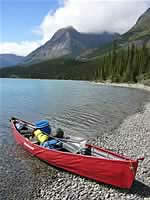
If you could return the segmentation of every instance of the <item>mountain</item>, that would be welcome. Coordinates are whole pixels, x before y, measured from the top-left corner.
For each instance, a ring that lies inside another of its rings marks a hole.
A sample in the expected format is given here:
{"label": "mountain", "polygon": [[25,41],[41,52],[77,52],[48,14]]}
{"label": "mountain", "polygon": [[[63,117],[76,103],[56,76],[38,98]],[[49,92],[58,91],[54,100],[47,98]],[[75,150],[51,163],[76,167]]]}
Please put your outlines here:
{"label": "mountain", "polygon": [[18,64],[21,63],[24,57],[15,55],[13,54],[0,54],[0,68],[4,67],[13,66]]}
{"label": "mountain", "polygon": [[[130,30],[125,33],[121,35],[115,40],[117,45],[117,48],[120,49],[127,49],[129,45],[133,43],[138,47],[142,47],[145,42],[148,48],[150,48],[150,8],[149,8],[139,17],[136,23]],[[106,44],[105,44],[99,48],[93,51],[86,54],[81,54],[81,58],[87,59],[96,58],[106,54],[111,51],[113,47],[113,43],[111,42]]]}
{"label": "mountain", "polygon": [[147,45],[150,46],[150,8],[146,10],[147,11],[143,13],[139,18],[134,26],[127,32],[121,36],[121,40],[119,42],[122,44],[129,42],[130,43],[134,42],[135,43],[138,45],[140,45],[144,43],[142,42],[147,42]]}
{"label": "mountain", "polygon": [[105,32],[100,34],[82,33],[81,33],[76,30],[71,26],[68,26],[70,27],[59,29],[53,36],[53,37],[42,46],[38,48],[25,57],[24,62],[24,64],[35,63],[37,63],[46,60],[62,57],[74,57],[79,56],[81,52],[85,51],[88,49],[93,49],[112,41],[113,40],[117,37],[118,37],[118,34],[114,33],[109,33]]}
{"label": "mountain", "polygon": [[[51,39],[44,45],[34,51],[25,58],[27,65],[26,67],[21,67],[21,64],[15,67],[6,68],[0,69],[0,77],[6,78],[7,77],[35,78],[48,79],[60,79],[83,80],[97,80],[104,81],[108,80],[114,82],[134,82],[143,81],[144,85],[146,80],[150,86],[150,30],[149,26],[150,22],[150,9],[148,9],[137,21],[135,25],[126,33],[120,36],[113,34],[104,33],[102,34],[87,34],[78,32],[72,27],[68,27],[57,31]],[[80,54],[80,59],[75,59],[79,56]],[[58,56],[60,58],[51,59]],[[111,41],[115,38],[115,42]],[[146,42],[147,46],[144,45]],[[134,43],[135,45],[130,45]],[[81,60],[81,55],[83,56]]]}

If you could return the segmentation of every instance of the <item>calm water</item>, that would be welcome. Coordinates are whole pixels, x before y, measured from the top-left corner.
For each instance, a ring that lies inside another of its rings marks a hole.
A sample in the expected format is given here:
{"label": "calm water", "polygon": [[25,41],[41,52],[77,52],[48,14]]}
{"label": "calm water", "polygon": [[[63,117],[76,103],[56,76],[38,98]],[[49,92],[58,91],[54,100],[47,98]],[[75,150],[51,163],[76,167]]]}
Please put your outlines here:
{"label": "calm water", "polygon": [[125,117],[138,111],[142,108],[142,106],[148,95],[146,92],[133,89],[121,88],[106,86],[102,86],[88,82],[80,81],[48,80],[32,80],[0,79],[0,146],[1,147],[0,154],[0,181],[0,199],[8,199],[8,195],[15,197],[12,199],[19,199],[21,196],[30,198],[37,185],[35,183],[47,172],[49,176],[53,169],[48,166],[37,159],[31,157],[18,146],[14,142],[11,132],[9,120],[12,115],[32,122],[42,119],[48,119],[53,129],[60,126],[68,134],[82,136],[86,138],[98,136],[102,135],[105,132],[109,133],[112,129],[116,128]]}

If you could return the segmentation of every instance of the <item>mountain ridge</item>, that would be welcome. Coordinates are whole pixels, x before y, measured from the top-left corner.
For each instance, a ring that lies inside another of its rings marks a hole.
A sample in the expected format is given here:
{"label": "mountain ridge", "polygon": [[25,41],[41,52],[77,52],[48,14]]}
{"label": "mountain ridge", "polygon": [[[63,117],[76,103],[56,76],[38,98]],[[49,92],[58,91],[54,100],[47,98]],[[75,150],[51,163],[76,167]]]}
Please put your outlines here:
{"label": "mountain ridge", "polygon": [[110,33],[104,32],[100,34],[86,33],[81,33],[79,32],[71,26],[68,26],[70,27],[60,29],[57,31],[55,33],[50,40],[49,40],[43,45],[35,50],[25,57],[23,64],[33,63],[37,63],[41,61],[58,58],[64,56],[75,57],[80,55],[80,53],[88,49],[91,49],[96,48],[113,40],[118,37],[118,33]]}
{"label": "mountain ridge", "polygon": [[[89,56],[89,54],[86,55],[85,59],[78,58],[74,59],[66,57],[46,60],[42,60],[41,62],[37,63],[30,63],[25,67],[21,67],[22,65],[12,68],[7,68],[0,70],[1,74],[1,77],[15,77],[32,78],[55,79],[61,79],[84,80],[98,80],[102,81],[109,80],[114,82],[125,81],[134,81],[150,79],[150,46],[148,46],[150,39],[150,32],[149,28],[150,20],[149,13],[150,15],[150,9],[148,9],[137,21],[136,23],[129,31],[122,35],[112,43],[112,42],[105,45],[93,52],[93,54]],[[70,45],[70,31],[72,35],[75,35],[72,40],[76,43],[76,32],[79,37],[77,38],[82,38],[82,33],[78,32],[71,27],[69,27],[69,34],[65,32],[65,29],[61,29],[60,31],[56,32],[51,42],[47,41],[48,45],[56,42],[57,40],[59,43],[60,36],[64,39],[64,43],[69,36],[68,42]],[[86,45],[90,44],[85,42],[84,43],[81,49],[84,49]],[[88,34],[84,34],[89,40]],[[91,39],[90,43],[94,44],[93,40]],[[94,50],[94,48],[88,50],[89,52]],[[78,41],[80,45],[80,40],[78,40]]]}
{"label": "mountain ridge", "polygon": [[6,54],[2,53],[4,54],[0,54],[0,68],[5,67],[14,66],[22,62],[22,61],[24,57],[23,56],[19,56],[15,54]]}
{"label": "mountain ridge", "polygon": [[[142,47],[144,43],[145,45],[146,43],[147,48],[150,48],[150,8],[148,8],[137,20],[135,24],[136,25],[133,25],[131,29],[130,29],[125,33],[119,36],[118,39],[115,40],[116,43],[118,48],[126,48],[127,50],[128,46],[129,46],[134,43],[137,47]],[[101,56],[112,50],[113,46],[113,44],[112,43],[104,45],[102,48],[99,48],[92,52],[84,56],[83,54],[83,57],[84,59],[89,58],[93,58],[99,56]]]}
{"label": "mountain ridge", "polygon": [[150,8],[148,8],[138,19],[136,23],[131,29],[121,36],[121,43],[128,42],[126,41],[131,42],[133,42],[137,44],[138,45],[139,45],[141,40],[141,44],[142,43],[146,41],[150,46]]}

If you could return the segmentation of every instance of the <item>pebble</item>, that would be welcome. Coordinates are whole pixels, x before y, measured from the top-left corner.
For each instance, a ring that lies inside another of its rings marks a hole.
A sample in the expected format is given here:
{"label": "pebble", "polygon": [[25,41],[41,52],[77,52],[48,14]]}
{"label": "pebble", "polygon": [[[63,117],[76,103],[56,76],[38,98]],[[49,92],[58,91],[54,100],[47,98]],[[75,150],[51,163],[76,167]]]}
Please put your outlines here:
{"label": "pebble", "polygon": [[[91,140],[97,145],[102,146],[105,148],[111,149],[116,152],[123,153],[123,154],[133,158],[145,157],[144,162],[140,161],[137,173],[135,182],[130,190],[116,188],[109,185],[104,184],[95,182],[70,173],[58,170],[58,174],[56,179],[49,183],[49,181],[41,187],[41,197],[35,199],[39,200],[42,196],[42,200],[50,199],[54,199],[56,200],[60,199],[67,200],[95,200],[115,200],[119,199],[124,200],[150,200],[150,179],[149,175],[150,169],[150,111],[150,103],[146,104],[144,110],[145,111],[140,112],[128,117],[117,129],[110,134],[105,134],[103,138],[101,137],[97,137],[96,140]],[[45,192],[43,197],[43,191]]]}
{"label": "pebble", "polygon": [[[12,159],[12,167],[15,166],[13,162],[18,162],[18,165],[20,165],[20,169],[18,172],[18,177],[13,176],[14,180],[4,178],[10,183],[10,191],[14,190],[13,189],[13,185],[15,182],[17,190],[16,195],[11,193],[8,199],[9,189],[6,194],[2,191],[5,186],[3,179],[0,182],[0,199],[3,200],[11,199],[14,200],[18,199],[17,194],[20,185],[24,188],[25,192],[28,191],[28,187],[33,187],[32,190],[33,194],[30,194],[24,199],[29,200],[29,199],[36,200],[150,200],[150,103],[147,103],[142,111],[126,118],[123,122],[116,130],[112,130],[112,132],[106,133],[101,136],[91,140],[90,142],[94,144],[128,156],[136,159],[140,157],[145,157],[144,161],[139,161],[139,166],[137,172],[136,179],[133,184],[132,188],[130,190],[120,189],[106,184],[100,183],[74,175],[65,171],[52,168],[45,164],[46,171],[39,167],[39,170],[43,170],[45,174],[43,178],[40,179],[39,172],[34,174],[35,178],[34,178],[36,185],[33,183],[29,183],[29,178],[27,179],[33,172],[28,170],[24,176],[24,185],[20,181],[19,176],[22,176],[23,166],[22,166],[24,161],[21,159],[16,161]],[[39,160],[33,158],[33,170],[34,172],[35,163]],[[0,171],[3,172],[4,170],[0,165]],[[39,161],[39,165],[43,165],[43,162]],[[52,173],[47,174],[50,168]],[[29,161],[32,165],[32,161],[29,157]],[[8,169],[7,174],[11,173]],[[23,193],[20,199],[23,199]],[[12,155],[14,159],[15,156]]]}

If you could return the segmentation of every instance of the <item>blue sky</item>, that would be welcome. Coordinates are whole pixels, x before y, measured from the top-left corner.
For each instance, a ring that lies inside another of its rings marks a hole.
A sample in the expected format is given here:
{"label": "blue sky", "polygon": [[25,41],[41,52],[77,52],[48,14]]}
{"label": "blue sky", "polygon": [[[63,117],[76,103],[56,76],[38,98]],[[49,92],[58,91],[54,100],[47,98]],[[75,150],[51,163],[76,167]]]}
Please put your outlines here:
{"label": "blue sky", "polygon": [[0,0],[0,53],[11,53],[19,55],[27,55],[50,39],[55,32],[59,29],[71,25],[79,31],[89,33],[87,32],[98,33],[106,31],[111,32],[117,32],[121,34],[127,31],[135,24],[137,20],[150,6],[150,0]]}
{"label": "blue sky", "polygon": [[26,40],[26,39],[30,41],[31,40],[40,39],[38,38],[40,37],[32,32],[42,21],[45,15],[51,10],[55,11],[58,7],[58,3],[57,0],[0,0],[0,5],[2,12],[1,11],[2,27],[2,38],[3,42],[8,41],[6,42],[13,41],[17,42],[19,41]]}

